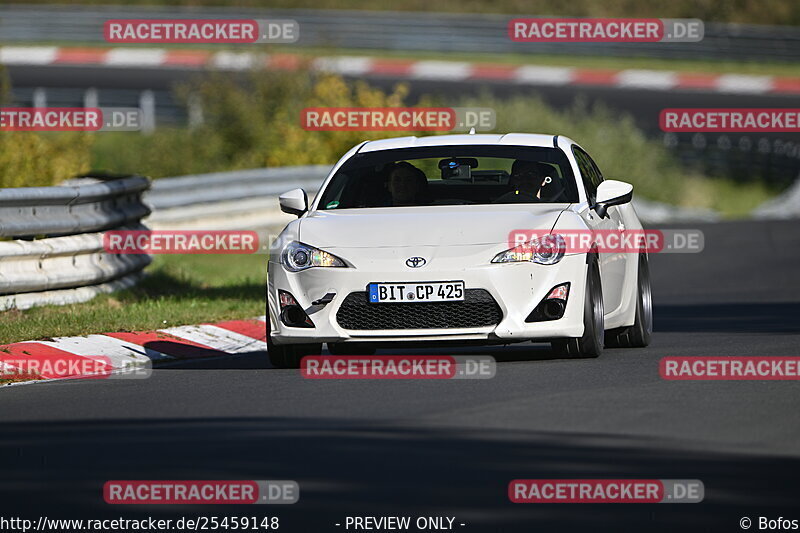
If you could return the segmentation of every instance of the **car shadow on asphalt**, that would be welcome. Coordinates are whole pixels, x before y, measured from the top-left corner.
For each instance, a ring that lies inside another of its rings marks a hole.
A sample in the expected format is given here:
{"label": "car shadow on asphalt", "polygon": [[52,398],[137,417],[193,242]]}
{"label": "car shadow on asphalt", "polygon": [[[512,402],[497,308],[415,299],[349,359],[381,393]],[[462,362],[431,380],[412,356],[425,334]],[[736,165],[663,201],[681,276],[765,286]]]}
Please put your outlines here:
{"label": "car shadow on asphalt", "polygon": [[[280,516],[282,531],[334,531],[347,515],[396,515],[454,516],[473,531],[535,531],[623,531],[734,530],[741,515],[785,516],[800,496],[795,474],[800,470],[799,458],[689,450],[678,442],[634,436],[492,429],[492,431],[317,418],[242,417],[188,418],[166,419],[121,419],[54,421],[45,423],[5,422],[0,440],[0,454],[7,459],[0,485],[0,499],[17,515],[97,518],[153,516],[168,519],[187,514]],[[103,502],[103,484],[108,480],[185,480],[208,479],[249,480],[296,480],[300,487],[300,502],[290,506],[113,506]],[[693,505],[551,505],[510,504],[507,490],[512,479],[700,479],[705,484],[705,502]]]}
{"label": "car shadow on asphalt", "polygon": [[[237,369],[276,369],[270,364],[266,351],[258,350],[234,354],[212,349],[197,348],[168,340],[159,340],[146,343],[144,348],[173,356],[177,359],[158,364],[157,369],[201,369],[214,370]],[[492,346],[467,346],[397,349],[379,349],[375,355],[412,355],[467,356],[490,355],[498,362],[544,361],[564,358],[551,350],[549,344],[520,343],[514,345]],[[323,350],[323,355],[329,355],[328,350]]]}

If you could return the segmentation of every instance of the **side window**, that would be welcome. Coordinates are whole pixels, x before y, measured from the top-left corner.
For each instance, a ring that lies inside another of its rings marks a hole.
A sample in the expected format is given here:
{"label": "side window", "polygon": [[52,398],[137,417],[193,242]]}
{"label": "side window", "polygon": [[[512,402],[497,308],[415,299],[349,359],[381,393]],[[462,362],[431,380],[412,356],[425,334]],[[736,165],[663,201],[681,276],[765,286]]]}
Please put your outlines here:
{"label": "side window", "polygon": [[594,175],[596,179],[593,179],[593,183],[596,189],[604,179],[601,172],[599,168],[590,156],[584,152],[584,153],[591,164],[594,170]]}
{"label": "side window", "polygon": [[603,180],[602,176],[599,170],[588,154],[576,146],[573,146],[573,152],[580,171],[582,180],[590,203],[594,203],[596,196],[597,187]]}

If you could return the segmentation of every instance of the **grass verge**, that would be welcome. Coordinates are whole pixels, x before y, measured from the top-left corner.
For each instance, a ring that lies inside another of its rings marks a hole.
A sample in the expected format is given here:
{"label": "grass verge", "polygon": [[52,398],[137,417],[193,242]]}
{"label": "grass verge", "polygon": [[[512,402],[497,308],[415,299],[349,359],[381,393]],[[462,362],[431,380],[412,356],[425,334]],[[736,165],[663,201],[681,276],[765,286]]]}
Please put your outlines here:
{"label": "grass verge", "polygon": [[106,332],[144,330],[233,319],[250,318],[264,314],[267,255],[254,255],[182,255],[158,256],[149,269],[147,278],[134,288],[98,297],[88,302],[67,307],[47,306],[22,311],[14,310],[0,313],[0,344],[62,336],[73,336]]}

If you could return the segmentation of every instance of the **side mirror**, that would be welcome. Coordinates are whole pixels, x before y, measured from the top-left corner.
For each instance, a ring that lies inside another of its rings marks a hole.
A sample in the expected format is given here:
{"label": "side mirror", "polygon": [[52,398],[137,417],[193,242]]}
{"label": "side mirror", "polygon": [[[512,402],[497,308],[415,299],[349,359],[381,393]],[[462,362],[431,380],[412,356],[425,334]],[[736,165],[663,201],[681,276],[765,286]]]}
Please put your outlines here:
{"label": "side mirror", "polygon": [[308,200],[306,192],[303,189],[297,188],[280,195],[279,198],[279,204],[282,211],[286,213],[295,215],[299,217],[308,210]]}
{"label": "side mirror", "polygon": [[592,207],[601,218],[606,218],[608,207],[616,205],[621,205],[632,201],[633,187],[631,184],[625,182],[613,180],[606,180],[599,185],[597,190],[595,203]]}

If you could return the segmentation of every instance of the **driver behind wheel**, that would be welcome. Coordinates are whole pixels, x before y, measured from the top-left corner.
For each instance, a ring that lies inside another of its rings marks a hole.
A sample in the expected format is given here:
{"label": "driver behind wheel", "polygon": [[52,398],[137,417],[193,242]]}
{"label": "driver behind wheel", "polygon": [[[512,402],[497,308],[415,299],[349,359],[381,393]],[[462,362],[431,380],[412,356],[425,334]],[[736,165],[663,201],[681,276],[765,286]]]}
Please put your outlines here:
{"label": "driver behind wheel", "polygon": [[411,206],[424,204],[427,193],[427,179],[424,172],[408,162],[402,161],[395,164],[389,175],[387,186],[392,198],[392,206]]}
{"label": "driver behind wheel", "polygon": [[527,203],[550,202],[557,201],[563,192],[563,186],[555,170],[552,166],[542,163],[531,161],[516,160],[513,164],[509,184],[513,189],[495,200],[494,203]]}

